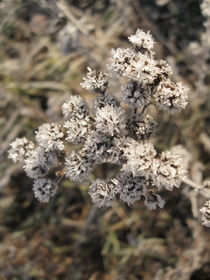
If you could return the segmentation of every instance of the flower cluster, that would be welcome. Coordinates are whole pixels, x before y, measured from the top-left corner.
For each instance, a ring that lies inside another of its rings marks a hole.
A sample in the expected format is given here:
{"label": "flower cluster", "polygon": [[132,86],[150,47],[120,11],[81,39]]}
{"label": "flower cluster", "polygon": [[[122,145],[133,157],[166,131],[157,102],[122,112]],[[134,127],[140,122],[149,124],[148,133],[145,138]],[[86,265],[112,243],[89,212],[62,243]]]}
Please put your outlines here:
{"label": "flower cluster", "polygon": [[[180,111],[186,107],[188,96],[188,89],[180,83],[175,83],[170,80],[171,70],[170,66],[163,60],[155,60],[153,51],[154,41],[150,33],[145,33],[141,30],[137,30],[136,34],[130,36],[129,40],[132,44],[132,48],[113,50],[107,69],[108,73],[97,72],[88,67],[88,72],[80,86],[97,94],[91,109],[85,99],[78,95],[70,95],[62,106],[64,122],[60,124],[54,123],[46,123],[40,126],[36,134],[36,145],[25,138],[17,139],[12,144],[8,155],[14,162],[22,161],[26,174],[34,180],[33,190],[36,198],[42,202],[48,202],[56,193],[59,182],[64,176],[70,180],[80,183],[90,183],[89,193],[94,203],[99,207],[110,206],[118,199],[130,205],[142,199],[147,207],[151,210],[164,206],[164,201],[159,193],[162,189],[172,191],[174,187],[179,187],[186,173],[182,158],[172,151],[165,151],[159,155],[152,143],[148,141],[157,125],[148,111],[148,107],[151,103],[159,109],[165,110],[172,114]],[[90,182],[95,165],[104,163],[117,165],[115,178],[102,179],[98,177],[94,182]],[[120,101],[114,94],[107,92],[109,76],[115,74],[125,79],[124,83],[121,87]],[[67,146],[71,145],[77,145],[76,150]]]}

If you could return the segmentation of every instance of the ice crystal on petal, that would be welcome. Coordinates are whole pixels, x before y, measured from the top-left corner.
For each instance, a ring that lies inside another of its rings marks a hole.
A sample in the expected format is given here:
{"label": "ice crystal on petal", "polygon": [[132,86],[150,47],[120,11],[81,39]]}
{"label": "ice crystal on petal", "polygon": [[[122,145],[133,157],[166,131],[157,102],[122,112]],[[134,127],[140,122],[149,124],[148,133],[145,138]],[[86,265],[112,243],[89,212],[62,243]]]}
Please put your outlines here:
{"label": "ice crystal on petal", "polygon": [[119,107],[120,105],[119,101],[117,100],[115,96],[109,93],[104,93],[103,95],[97,96],[95,100],[94,99],[93,108],[92,110],[95,116],[97,110],[102,108],[108,105],[111,105],[115,107]]}
{"label": "ice crystal on petal", "polygon": [[106,105],[106,106],[96,111],[95,122],[96,130],[99,132],[107,134],[111,136],[114,136],[115,134],[119,134],[125,130],[125,121],[126,117],[125,112],[121,107],[115,107],[112,105]]}
{"label": "ice crystal on petal", "polygon": [[155,43],[153,38],[149,31],[146,33],[143,31],[139,29],[138,28],[135,35],[132,35],[128,37],[128,38],[131,43],[136,46],[141,50],[142,49],[144,49],[149,51],[153,49]]}
{"label": "ice crystal on petal", "polygon": [[58,187],[58,185],[50,179],[46,178],[42,178],[34,181],[33,188],[35,198],[37,198],[40,202],[47,203],[49,202],[50,198],[54,196],[56,194]]}
{"label": "ice crystal on petal", "polygon": [[64,117],[66,120],[75,119],[81,119],[86,117],[89,113],[89,109],[85,99],[78,95],[71,95],[68,99],[62,106],[62,110]]}
{"label": "ice crystal on petal", "polygon": [[118,192],[118,183],[116,179],[109,179],[105,180],[101,179],[96,179],[90,186],[88,191],[90,195],[92,200],[98,207],[102,207],[106,206],[107,207],[111,206],[116,199],[116,195]]}
{"label": "ice crystal on petal", "polygon": [[120,199],[125,202],[129,205],[132,204],[141,199],[143,194],[145,194],[146,190],[147,179],[143,176],[132,176],[134,175],[130,172],[124,172],[120,174],[116,178],[119,183],[119,189]]}
{"label": "ice crystal on petal", "polygon": [[105,73],[95,71],[97,70],[92,70],[89,66],[87,69],[88,70],[87,77],[84,77],[83,80],[84,80],[81,84],[80,82],[81,87],[88,90],[93,91],[97,93],[103,93],[106,91],[108,84],[108,75]]}
{"label": "ice crystal on petal", "polygon": [[64,150],[64,144],[63,139],[64,141],[64,135],[62,127],[59,124],[55,123],[45,123],[39,127],[37,132],[36,133],[36,141],[38,142],[39,146],[43,147],[46,151],[56,150],[60,151]]}
{"label": "ice crystal on petal", "polygon": [[34,146],[33,142],[30,141],[26,138],[25,137],[21,138],[16,138],[16,140],[11,143],[10,144],[10,148],[8,152],[8,156],[12,161],[16,163],[16,162],[21,161],[19,162],[24,162],[25,159],[29,156],[30,156],[31,151],[35,148],[35,144]]}

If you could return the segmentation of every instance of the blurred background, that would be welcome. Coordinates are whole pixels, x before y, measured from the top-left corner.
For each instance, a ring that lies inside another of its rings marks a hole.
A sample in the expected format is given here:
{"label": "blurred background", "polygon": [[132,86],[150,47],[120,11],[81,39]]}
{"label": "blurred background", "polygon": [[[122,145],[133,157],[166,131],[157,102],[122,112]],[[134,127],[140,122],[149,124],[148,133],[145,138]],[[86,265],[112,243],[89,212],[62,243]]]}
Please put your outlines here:
{"label": "blurred background", "polygon": [[[156,115],[159,129],[151,141],[160,152],[179,144],[189,165],[189,178],[199,185],[210,177],[210,53],[210,2],[198,0],[66,0],[0,0],[0,7],[0,191],[0,279],[23,280],[62,279],[75,280],[79,279],[102,280],[177,280],[210,280],[210,229],[202,227],[199,210],[208,198],[184,184],[176,191],[164,193],[163,197],[166,201],[165,208],[155,211],[149,211],[141,201],[130,207],[120,202],[116,203],[113,208],[98,209],[93,205],[87,192],[88,186],[75,184],[64,179],[57,195],[47,204],[41,204],[33,197],[32,182],[24,173],[21,166],[14,164],[6,158],[9,143],[17,137],[26,137],[33,141],[38,126],[45,122],[61,121],[62,117],[60,106],[68,94],[77,93],[83,95],[90,104],[94,96],[81,88],[80,84],[88,66],[104,71],[111,48],[131,46],[126,38],[140,28],[146,31],[150,30],[156,41],[155,49],[157,58],[166,60],[172,67],[174,74],[173,81],[181,81],[191,89],[190,102],[186,110],[173,117],[161,112]],[[117,96],[120,85],[113,81],[112,89]],[[99,176],[102,167],[95,170]],[[106,170],[108,177],[114,171]]]}

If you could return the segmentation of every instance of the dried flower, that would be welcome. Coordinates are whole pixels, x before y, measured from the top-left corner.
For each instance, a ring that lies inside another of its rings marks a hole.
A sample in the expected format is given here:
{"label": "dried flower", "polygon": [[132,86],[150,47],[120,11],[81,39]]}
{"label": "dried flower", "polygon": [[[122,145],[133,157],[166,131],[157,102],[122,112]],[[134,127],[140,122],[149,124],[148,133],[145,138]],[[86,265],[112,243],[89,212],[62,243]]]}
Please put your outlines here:
{"label": "dried flower", "polygon": [[205,202],[203,206],[200,210],[200,211],[202,214],[202,224],[207,227],[210,227],[210,200],[209,200]]}
{"label": "dried flower", "polygon": [[16,163],[16,162],[21,161],[19,162],[24,162],[26,158],[30,156],[31,150],[32,152],[35,147],[35,145],[30,141],[24,137],[22,138],[16,138],[16,140],[11,143],[10,142],[10,147],[11,147],[9,151],[8,152],[8,156],[12,161]]}
{"label": "dried flower", "polygon": [[53,181],[50,179],[45,178],[41,179],[38,179],[34,181],[33,188],[35,198],[37,198],[40,202],[47,203],[49,202],[50,198],[54,196],[56,194],[58,187],[58,185]]}
{"label": "dried flower", "polygon": [[97,110],[102,108],[108,105],[112,105],[114,107],[119,107],[120,105],[119,101],[117,100],[115,96],[111,94],[106,92],[106,93],[102,94],[104,95],[97,96],[95,100],[94,101],[92,110],[94,115],[95,115]]}
{"label": "dried flower", "polygon": [[64,117],[66,120],[75,119],[81,119],[86,117],[89,113],[89,109],[85,99],[80,96],[76,95],[73,95],[68,98],[68,99],[62,106],[62,110]]}
{"label": "dried flower", "polygon": [[144,49],[148,51],[152,50],[154,46],[155,43],[153,38],[149,31],[146,33],[143,31],[139,29],[138,28],[135,35],[132,35],[128,37],[128,38],[130,42],[141,50]]}

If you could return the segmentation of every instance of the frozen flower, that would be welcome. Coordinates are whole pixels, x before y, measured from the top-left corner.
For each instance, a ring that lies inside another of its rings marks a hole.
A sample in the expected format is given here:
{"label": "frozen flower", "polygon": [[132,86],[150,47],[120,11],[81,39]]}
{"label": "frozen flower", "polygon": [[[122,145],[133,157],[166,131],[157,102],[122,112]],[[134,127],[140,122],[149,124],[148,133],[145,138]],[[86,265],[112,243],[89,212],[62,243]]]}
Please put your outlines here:
{"label": "frozen flower", "polygon": [[58,165],[58,160],[55,154],[52,152],[47,151],[41,147],[38,147],[32,151],[30,155],[25,161],[25,165],[23,166],[24,170],[29,177],[35,179],[45,176],[51,169]]}
{"label": "frozen flower", "polygon": [[107,105],[113,105],[115,107],[119,107],[120,105],[119,101],[117,100],[115,96],[111,94],[106,92],[106,93],[102,94],[104,95],[97,96],[95,100],[94,99],[93,108],[92,110],[95,116],[97,109],[101,109]]}
{"label": "frozen flower", "polygon": [[75,144],[80,144],[84,142],[90,129],[90,120],[89,116],[84,117],[86,118],[76,120],[74,119],[65,122],[64,125],[63,125],[66,130],[67,135],[65,139],[69,142]]}
{"label": "frozen flower", "polygon": [[173,113],[179,112],[187,106],[188,102],[188,94],[189,90],[188,88],[183,86],[181,82],[176,83],[176,84],[169,80],[163,80],[158,86],[155,95],[156,102],[158,107],[162,110],[166,110],[171,114],[175,114]]}
{"label": "frozen flower", "polygon": [[119,183],[119,191],[120,199],[125,202],[129,205],[132,204],[141,199],[142,195],[145,194],[146,190],[146,186],[147,182],[146,178],[143,176],[132,176],[134,175],[130,172],[124,172],[120,174],[116,178]]}
{"label": "frozen flower", "polygon": [[62,111],[64,116],[66,120],[75,119],[81,119],[86,117],[89,113],[89,109],[85,99],[78,95],[71,95],[68,99],[62,106]]}
{"label": "frozen flower", "polygon": [[88,177],[90,173],[93,169],[92,166],[92,162],[90,161],[82,150],[78,151],[72,151],[70,155],[65,159],[65,165],[66,169],[65,173],[66,177],[73,181],[80,183],[83,183],[88,181]]}
{"label": "frozen flower", "polygon": [[210,200],[209,200],[205,202],[203,206],[200,210],[200,211],[202,214],[202,224],[207,227],[210,227]]}
{"label": "frozen flower", "polygon": [[29,156],[31,152],[35,147],[34,143],[30,141],[24,137],[22,138],[16,138],[16,140],[11,143],[10,144],[10,149],[8,152],[8,156],[12,161],[16,163],[16,162],[21,161],[19,162],[24,162],[25,159]]}
{"label": "frozen flower", "polygon": [[144,204],[150,209],[148,210],[156,210],[157,208],[158,207],[163,208],[165,203],[165,202],[161,197],[160,195],[151,193],[151,194],[146,195],[145,198]]}
{"label": "frozen flower", "polygon": [[170,75],[173,74],[171,67],[166,61],[161,59],[161,60],[156,61],[155,67],[156,77],[156,81],[157,83],[161,81],[162,80],[169,78]]}
{"label": "frozen flower", "polygon": [[99,132],[107,134],[111,136],[114,136],[115,134],[119,134],[125,130],[125,122],[126,118],[125,111],[120,107],[115,107],[112,105],[106,105],[106,106],[96,111],[95,122],[96,130]]}
{"label": "frozen flower", "polygon": [[155,186],[159,189],[165,188],[166,189],[172,191],[174,187],[175,187],[179,188],[182,181],[185,177],[187,172],[183,164],[183,159],[178,154],[174,154],[170,151],[163,151],[160,159],[155,159],[153,160],[152,169],[153,170],[152,175],[151,175],[154,186]]}
{"label": "frozen flower", "polygon": [[109,76],[105,73],[95,71],[97,70],[92,70],[89,66],[87,69],[88,70],[87,77],[84,77],[83,80],[85,80],[81,83],[80,84],[82,88],[86,89],[91,91],[91,90],[97,93],[104,93],[106,90],[108,85],[108,81],[107,76]]}
{"label": "frozen flower", "polygon": [[42,178],[34,181],[33,188],[35,198],[37,198],[40,202],[47,203],[49,202],[50,198],[54,196],[56,194],[58,187],[58,186],[55,182],[50,179],[46,178]]}
{"label": "frozen flower", "polygon": [[55,123],[45,123],[39,127],[37,132],[36,133],[36,139],[39,145],[40,146],[44,148],[47,151],[57,150],[60,151],[64,150],[64,135],[62,127],[59,124]]}
{"label": "frozen flower", "polygon": [[149,138],[151,135],[155,130],[157,125],[156,123],[151,116],[148,115],[136,114],[129,119],[128,119],[127,123],[126,128],[130,136],[137,140],[143,140]]}
{"label": "frozen flower", "polygon": [[87,138],[84,144],[83,149],[88,158],[95,162],[97,164],[106,162],[113,163],[113,164],[118,162],[119,160],[121,151],[117,145],[115,145],[115,140],[103,134],[101,134],[95,131],[92,131],[87,137]]}
{"label": "frozen flower", "polygon": [[156,151],[151,143],[147,142],[138,142],[133,139],[128,139],[128,142],[125,143],[123,149],[124,155],[127,161],[126,162],[123,166],[123,170],[132,172],[134,176],[144,175],[147,176],[150,171],[151,166],[154,158],[156,154]]}
{"label": "frozen flower", "polygon": [[155,43],[153,38],[149,31],[146,33],[143,31],[139,29],[138,28],[135,35],[132,35],[128,37],[128,38],[130,42],[141,50],[146,50],[151,51],[153,48]]}
{"label": "frozen flower", "polygon": [[108,207],[112,205],[116,198],[116,194],[118,193],[118,183],[116,179],[109,179],[105,180],[101,179],[96,179],[89,188],[88,194],[89,193],[93,202],[99,207],[104,207],[104,206]]}
{"label": "frozen flower", "polygon": [[122,100],[126,103],[136,108],[149,104],[151,100],[151,87],[149,86],[142,86],[142,85],[135,81],[132,81],[127,83],[121,87]]}

